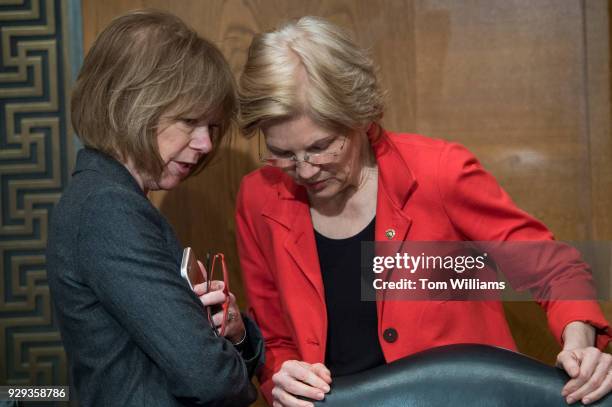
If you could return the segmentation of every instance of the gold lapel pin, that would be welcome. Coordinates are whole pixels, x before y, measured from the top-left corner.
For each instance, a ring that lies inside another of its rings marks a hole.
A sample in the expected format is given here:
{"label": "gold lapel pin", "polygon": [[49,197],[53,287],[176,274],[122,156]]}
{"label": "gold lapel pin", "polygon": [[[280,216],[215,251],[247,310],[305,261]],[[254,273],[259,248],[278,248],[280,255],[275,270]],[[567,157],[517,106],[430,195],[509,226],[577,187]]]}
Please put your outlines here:
{"label": "gold lapel pin", "polygon": [[385,231],[385,235],[389,240],[393,239],[396,233],[394,229],[388,229]]}

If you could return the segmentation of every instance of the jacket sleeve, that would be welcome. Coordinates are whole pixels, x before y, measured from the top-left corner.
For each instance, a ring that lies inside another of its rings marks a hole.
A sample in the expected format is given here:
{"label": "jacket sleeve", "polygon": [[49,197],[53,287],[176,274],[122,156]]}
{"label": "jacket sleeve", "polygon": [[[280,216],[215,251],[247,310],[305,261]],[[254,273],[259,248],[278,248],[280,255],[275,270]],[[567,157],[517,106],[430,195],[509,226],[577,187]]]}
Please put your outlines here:
{"label": "jacket sleeve", "polygon": [[265,342],[265,363],[259,374],[259,378],[262,394],[269,404],[273,404],[271,392],[273,387],[272,377],[274,373],[278,371],[286,360],[301,360],[299,353],[293,341],[290,330],[283,318],[284,314],[273,274],[267,264],[255,232],[254,221],[251,216],[255,211],[255,202],[249,201],[244,180],[238,192],[236,218],[237,242],[242,272],[249,305],[250,314],[261,329]]}
{"label": "jacket sleeve", "polygon": [[[543,224],[516,206],[508,195],[499,185],[492,175],[485,171],[473,154],[459,144],[449,143],[440,155],[439,166],[439,191],[447,216],[456,229],[468,240],[477,241],[515,241],[519,242],[536,241],[553,241],[553,235]],[[602,350],[611,339],[610,327],[596,301],[550,300],[552,301],[538,301],[545,310],[550,328],[557,340],[562,344],[562,334],[566,325],[573,321],[581,321],[589,323],[597,329],[597,346]],[[589,284],[591,280],[587,264],[582,261],[578,252],[569,247],[562,251],[559,243],[546,260],[548,271],[531,277],[534,284],[548,290],[552,286],[558,290],[563,289],[564,284],[584,283]],[[543,256],[524,256],[525,264],[531,266],[528,270],[543,270],[542,264]]]}
{"label": "jacket sleeve", "polygon": [[237,345],[245,362],[247,369],[249,378],[252,378],[263,366],[265,359],[264,340],[259,328],[251,318],[245,314],[241,313],[244,323],[246,331],[246,336],[244,344]]}
{"label": "jacket sleeve", "polygon": [[256,393],[249,379],[246,366],[239,353],[229,341],[215,336],[208,323],[202,304],[180,275],[175,257],[166,240],[160,213],[141,197],[134,193],[116,188],[110,188],[98,191],[87,199],[87,204],[81,211],[78,241],[79,267],[86,282],[94,292],[104,308],[150,358],[166,375],[170,392],[177,398],[189,404],[216,406],[230,405],[234,406],[247,405],[255,400]]}

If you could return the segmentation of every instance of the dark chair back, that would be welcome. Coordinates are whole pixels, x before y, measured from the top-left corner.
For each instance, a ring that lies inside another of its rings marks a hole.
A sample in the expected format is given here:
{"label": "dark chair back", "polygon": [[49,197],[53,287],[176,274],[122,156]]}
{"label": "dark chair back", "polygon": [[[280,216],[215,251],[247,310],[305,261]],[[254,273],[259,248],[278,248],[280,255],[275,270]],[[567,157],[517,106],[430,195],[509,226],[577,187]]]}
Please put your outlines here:
{"label": "dark chair back", "polygon": [[[564,371],[547,365],[528,357],[505,349],[482,345],[460,344],[434,348],[355,375],[335,378],[330,392],[323,401],[314,404],[318,406],[341,407],[447,407],[451,406],[468,407],[568,407],[561,393],[562,388],[569,379]],[[608,397],[590,406],[612,406],[612,397]]]}

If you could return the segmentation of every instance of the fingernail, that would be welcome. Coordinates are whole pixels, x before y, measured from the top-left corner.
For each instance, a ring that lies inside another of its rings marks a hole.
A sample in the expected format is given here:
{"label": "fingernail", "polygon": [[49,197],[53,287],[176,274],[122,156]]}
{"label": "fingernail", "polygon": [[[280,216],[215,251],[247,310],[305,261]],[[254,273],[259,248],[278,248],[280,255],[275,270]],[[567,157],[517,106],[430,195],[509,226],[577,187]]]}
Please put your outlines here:
{"label": "fingernail", "polygon": [[570,404],[574,403],[575,400],[571,397],[568,397],[566,400],[568,404]]}
{"label": "fingernail", "polygon": [[588,398],[585,398],[582,400],[583,404],[588,404],[592,401]]}
{"label": "fingernail", "polygon": [[325,392],[329,392],[330,391],[330,387],[328,386],[324,386],[323,388]]}
{"label": "fingernail", "polygon": [[320,401],[321,400],[325,397],[324,394],[325,393],[319,393],[321,392],[317,393],[317,397]]}

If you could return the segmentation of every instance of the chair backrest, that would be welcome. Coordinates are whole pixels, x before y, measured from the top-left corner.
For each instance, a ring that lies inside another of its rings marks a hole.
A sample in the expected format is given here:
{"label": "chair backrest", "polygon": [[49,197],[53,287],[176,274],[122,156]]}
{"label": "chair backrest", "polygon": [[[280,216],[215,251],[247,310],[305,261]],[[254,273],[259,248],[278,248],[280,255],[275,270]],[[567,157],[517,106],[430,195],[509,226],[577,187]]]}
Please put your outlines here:
{"label": "chair backrest", "polygon": [[[561,393],[561,389],[569,378],[564,371],[547,365],[523,355],[505,349],[482,345],[459,344],[434,348],[358,374],[335,378],[330,392],[323,401],[314,403],[318,406],[341,407],[447,407],[451,406],[468,407],[519,407],[523,406],[544,407],[568,407]],[[608,397],[590,406],[612,406],[612,397]]]}

